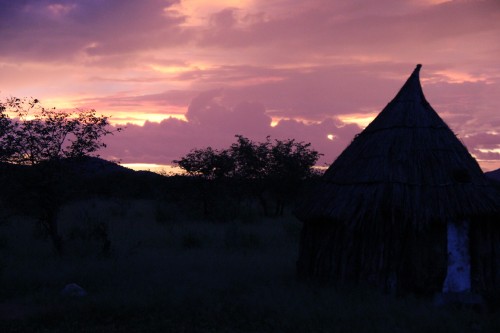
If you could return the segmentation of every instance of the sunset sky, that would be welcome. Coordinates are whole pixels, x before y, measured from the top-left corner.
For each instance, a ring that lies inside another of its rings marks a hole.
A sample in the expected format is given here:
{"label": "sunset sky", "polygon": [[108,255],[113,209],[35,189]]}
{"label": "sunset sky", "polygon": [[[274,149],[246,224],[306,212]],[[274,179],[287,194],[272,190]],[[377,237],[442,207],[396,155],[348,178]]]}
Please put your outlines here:
{"label": "sunset sky", "polygon": [[20,0],[0,0],[0,99],[11,96],[39,98],[46,107],[69,108],[95,108],[100,114],[111,115],[112,124],[126,124],[126,130],[105,140],[109,147],[100,153],[103,158],[119,160],[123,163],[169,164],[196,147],[225,148],[235,141],[234,134],[241,134],[260,142],[268,135],[281,139],[291,138],[312,143],[314,148],[324,154],[320,164],[331,163],[353,138],[395,95],[418,63],[422,63],[421,82],[428,101],[466,145],[485,171],[500,168],[500,0],[306,0]]}

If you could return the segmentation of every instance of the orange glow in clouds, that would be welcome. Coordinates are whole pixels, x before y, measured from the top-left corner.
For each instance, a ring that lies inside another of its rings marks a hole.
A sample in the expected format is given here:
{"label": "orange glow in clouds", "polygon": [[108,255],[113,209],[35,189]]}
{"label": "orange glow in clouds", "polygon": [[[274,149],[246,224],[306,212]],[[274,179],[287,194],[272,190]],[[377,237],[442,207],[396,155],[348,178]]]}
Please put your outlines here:
{"label": "orange glow in clouds", "polygon": [[227,8],[250,8],[255,1],[253,0],[211,0],[207,1],[193,0],[184,0],[167,10],[174,10],[187,17],[184,26],[198,26],[203,24],[207,21],[211,14]]}
{"label": "orange glow in clouds", "polygon": [[362,128],[364,128],[377,116],[378,112],[377,113],[361,114],[357,114],[341,115],[337,117],[341,120],[341,121],[345,123],[352,124],[352,123],[356,124]]}
{"label": "orange glow in clouds", "polygon": [[193,64],[181,66],[182,65],[177,65],[167,66],[154,64],[150,65],[150,68],[155,71],[164,74],[178,74],[192,71],[201,70],[207,70],[213,68],[213,66],[212,66],[207,63],[193,63]]}
{"label": "orange glow in clouds", "polygon": [[172,166],[173,165],[168,165],[148,163],[123,163],[122,166],[136,171],[149,171],[164,174],[162,173],[173,174],[183,174],[184,170],[178,167]]}
{"label": "orange glow in clouds", "polygon": [[[483,81],[487,82],[488,78],[486,74],[482,75],[474,75],[464,72],[447,70],[445,71],[435,71],[434,74],[440,76],[442,76],[447,83],[458,83],[458,84],[470,82],[474,83]],[[432,82],[439,81],[441,80],[435,78],[427,79],[424,78],[420,80],[424,83],[428,81]]]}
{"label": "orange glow in clouds", "polygon": [[118,112],[114,112],[110,118],[110,123],[113,125],[122,125],[131,124],[136,125],[143,126],[146,121],[159,123],[170,118],[174,118],[183,121],[187,121],[187,120],[184,114],[176,114],[154,113],[138,113],[124,112],[122,113]]}

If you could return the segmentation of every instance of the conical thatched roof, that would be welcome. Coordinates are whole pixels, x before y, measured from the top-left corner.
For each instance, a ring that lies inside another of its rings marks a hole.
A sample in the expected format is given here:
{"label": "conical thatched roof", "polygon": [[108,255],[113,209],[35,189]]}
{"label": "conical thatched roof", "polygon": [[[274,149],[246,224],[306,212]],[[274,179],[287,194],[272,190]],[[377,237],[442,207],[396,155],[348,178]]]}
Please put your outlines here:
{"label": "conical thatched roof", "polygon": [[297,211],[297,216],[303,220],[341,220],[353,227],[361,223],[382,217],[407,221],[419,226],[434,220],[453,220],[475,216],[488,215],[500,211],[497,194],[484,175],[475,159],[469,154],[466,148],[425,99],[419,80],[420,64],[419,64],[396,96],[368,126],[359,134],[330,167],[323,177],[321,183]]}

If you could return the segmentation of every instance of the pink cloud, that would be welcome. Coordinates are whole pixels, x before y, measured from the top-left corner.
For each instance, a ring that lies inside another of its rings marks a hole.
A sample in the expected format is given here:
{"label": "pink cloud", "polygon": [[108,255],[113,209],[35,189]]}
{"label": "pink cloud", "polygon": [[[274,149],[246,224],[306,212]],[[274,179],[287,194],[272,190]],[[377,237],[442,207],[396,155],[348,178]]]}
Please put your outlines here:
{"label": "pink cloud", "polygon": [[[202,86],[210,86],[211,78],[218,84],[220,80],[226,80],[227,85],[223,88],[202,92],[187,102],[196,92],[173,91],[163,94],[137,97],[137,104],[150,100],[160,104],[178,101],[178,106],[186,105],[186,116],[190,123],[167,120],[158,125],[147,123],[143,130],[137,128],[130,135],[130,143],[135,144],[134,135],[146,137],[151,141],[174,142],[176,147],[157,149],[146,157],[138,154],[141,149],[134,150],[134,162],[143,162],[147,157],[152,162],[166,163],[181,156],[194,147],[212,146],[218,148],[227,147],[234,139],[235,134],[245,135],[255,140],[262,140],[268,135],[277,138],[295,138],[300,141],[311,142],[316,149],[325,154],[322,162],[332,162],[362,128],[355,125],[342,124],[336,117],[353,113],[379,112],[394,96],[410,73],[403,73],[396,79],[396,70],[400,68],[411,68],[410,64],[397,66],[381,63],[374,66],[381,73],[394,72],[394,79],[369,73],[361,66],[347,66],[324,69],[311,68],[304,72],[283,70],[239,68],[212,70],[204,77]],[[450,83],[442,82],[439,75],[435,76],[424,70],[422,75],[429,81],[423,84],[425,94],[432,105],[455,132],[464,139],[471,152],[479,158],[497,159],[496,154],[480,152],[479,148],[494,148],[496,143],[500,144],[500,137],[493,135],[478,135],[482,132],[495,130],[500,123],[500,118],[495,114],[485,114],[480,120],[474,111],[480,114],[482,108],[489,109],[499,102],[489,97],[494,85],[478,82]],[[259,84],[235,87],[233,83],[251,77],[252,73],[258,77],[270,74],[281,77],[281,80]],[[270,127],[271,117],[308,119],[315,122],[307,124],[294,120],[283,120],[274,128]],[[335,80],[338,76],[346,79],[340,82]],[[334,140],[326,139],[329,134],[334,135]],[[115,156],[132,156],[113,152]],[[126,131],[119,136],[128,136]]]}
{"label": "pink cloud", "polygon": [[[191,148],[209,145],[224,147],[234,140],[233,134],[243,134],[260,141],[267,135],[309,141],[331,161],[361,128],[337,120],[376,114],[391,100],[417,63],[423,63],[422,80],[426,96],[435,109],[478,157],[496,160],[497,154],[483,150],[493,149],[500,140],[495,134],[500,126],[500,69],[497,62],[500,49],[500,7],[497,0],[424,1],[402,0],[365,1],[361,0],[314,0],[299,2],[292,0],[268,1],[212,2],[199,13],[188,6],[186,0],[155,0],[143,1],[121,0],[26,0],[20,1],[0,0],[0,94],[5,95],[32,96],[55,103],[94,108],[121,123],[131,119],[150,120],[142,126],[130,125],[126,131],[110,139],[107,155],[119,157],[126,161],[166,163],[185,154]],[[169,119],[156,124],[150,121],[184,113],[189,122]],[[282,119],[278,126],[270,127],[270,120]],[[333,140],[325,138],[331,133]]]}
{"label": "pink cloud", "polygon": [[[220,92],[212,91],[198,95],[191,103],[187,114],[188,122],[170,118],[159,123],[146,122],[144,126],[128,125],[125,131],[106,139],[108,148],[100,154],[107,158],[121,158],[124,163],[152,163],[169,164],[172,160],[180,158],[194,148],[212,147],[217,148],[226,148],[235,140],[234,135],[240,134],[256,141],[263,141],[268,134],[275,139],[281,139],[294,138],[300,141],[311,142],[315,149],[325,154],[320,163],[331,162],[347,145],[361,129],[355,125],[346,125],[337,120],[328,119],[316,124],[309,125],[293,120],[281,121],[276,127],[271,127],[271,118],[266,115],[266,111],[263,105],[249,102],[241,103],[233,107],[225,107],[217,101]],[[333,135],[333,140],[327,139],[329,134]]]}

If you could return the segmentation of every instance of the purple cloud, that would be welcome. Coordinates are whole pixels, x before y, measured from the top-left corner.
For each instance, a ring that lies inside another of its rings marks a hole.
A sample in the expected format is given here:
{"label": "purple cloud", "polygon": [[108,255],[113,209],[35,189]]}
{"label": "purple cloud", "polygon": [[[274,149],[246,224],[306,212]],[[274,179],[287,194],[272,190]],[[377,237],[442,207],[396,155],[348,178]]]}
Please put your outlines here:
{"label": "purple cloud", "polygon": [[274,127],[270,127],[271,119],[267,114],[263,105],[249,102],[241,103],[231,108],[221,105],[217,100],[221,93],[217,91],[212,91],[201,94],[192,100],[186,115],[189,122],[179,120],[171,118],[158,123],[147,122],[142,126],[128,124],[125,131],[107,139],[108,147],[101,155],[107,158],[120,158],[127,163],[153,163],[168,164],[184,155],[192,149],[210,146],[214,148],[226,148],[235,140],[234,135],[240,134],[257,141],[263,141],[268,134],[275,139],[281,139],[294,138],[300,141],[311,142],[315,149],[325,154],[320,163],[331,163],[336,156],[343,150],[361,128],[353,124],[347,125],[335,119],[328,119],[316,124],[306,124],[293,120],[282,121]]}
{"label": "purple cloud", "polygon": [[[394,96],[417,63],[423,63],[422,82],[427,99],[450,126],[478,157],[490,160],[496,159],[495,146],[500,140],[496,134],[500,125],[500,70],[497,63],[500,50],[500,7],[497,0],[424,1],[402,0],[365,1],[361,0],[314,0],[299,2],[295,0],[236,2],[223,1],[203,2],[183,0],[24,0],[20,1],[0,0],[0,91],[2,95],[33,96],[59,107],[92,107],[118,122],[150,120],[142,126],[130,125],[126,131],[110,139],[108,154],[128,161],[166,163],[185,154],[191,148],[209,145],[224,147],[234,140],[234,134],[242,134],[261,141],[267,134],[279,138],[294,138],[313,143],[315,148],[326,154],[324,161],[332,161],[361,128],[356,125],[342,123],[340,119],[366,118],[379,112]],[[169,118],[157,124],[150,121],[164,119],[169,115],[185,116],[188,122]],[[276,127],[269,126],[278,119],[282,120]]]}

